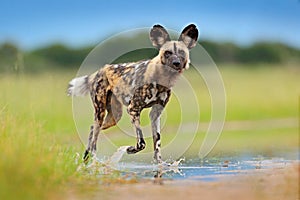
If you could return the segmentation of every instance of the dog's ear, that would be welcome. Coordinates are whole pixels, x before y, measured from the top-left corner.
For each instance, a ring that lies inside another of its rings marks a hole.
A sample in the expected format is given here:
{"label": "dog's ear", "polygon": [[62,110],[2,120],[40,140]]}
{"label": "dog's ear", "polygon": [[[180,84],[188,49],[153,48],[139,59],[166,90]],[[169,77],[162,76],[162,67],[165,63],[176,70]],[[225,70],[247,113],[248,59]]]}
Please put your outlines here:
{"label": "dog's ear", "polygon": [[158,48],[159,50],[160,48],[160,47],[168,41],[170,41],[170,37],[167,31],[160,25],[154,25],[150,32],[150,39],[152,42],[153,46]]}
{"label": "dog's ear", "polygon": [[179,41],[183,41],[187,48],[190,49],[197,45],[196,44],[198,39],[198,31],[197,27],[193,24],[191,24],[184,28],[178,40]]}

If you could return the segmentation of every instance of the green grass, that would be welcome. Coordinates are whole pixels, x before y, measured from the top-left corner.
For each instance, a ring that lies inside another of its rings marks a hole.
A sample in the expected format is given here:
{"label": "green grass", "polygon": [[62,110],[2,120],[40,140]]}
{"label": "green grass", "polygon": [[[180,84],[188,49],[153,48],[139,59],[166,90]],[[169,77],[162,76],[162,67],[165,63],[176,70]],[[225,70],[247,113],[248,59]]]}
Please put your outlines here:
{"label": "green grass", "polygon": [[281,66],[255,67],[256,66],[245,68],[242,67],[238,69],[235,67],[230,67],[221,69],[221,72],[224,77],[224,79],[227,95],[227,120],[238,120],[278,118],[298,117],[298,112],[300,89],[300,82],[299,78],[300,68],[286,68]]}
{"label": "green grass", "polygon": [[13,76],[1,77],[1,90],[2,92],[0,102],[0,148],[1,152],[0,171],[0,199],[36,199],[55,198],[56,192],[60,192],[60,185],[64,183],[73,175],[76,168],[74,161],[75,152],[82,149],[78,142],[73,123],[70,104],[71,101],[64,95],[65,82],[64,80],[67,74],[62,75],[47,74],[40,76],[26,76],[17,78]]}
{"label": "green grass", "polygon": [[[61,72],[36,75],[23,75],[19,76],[5,75],[0,75],[0,149],[1,153],[0,162],[0,199],[62,199],[71,191],[78,193],[82,190],[91,193],[94,187],[98,187],[96,182],[92,182],[86,177],[76,173],[75,154],[84,150],[76,132],[72,115],[72,100],[65,95],[66,86],[69,80],[74,76],[75,72]],[[299,79],[300,69],[295,67],[280,67],[246,68],[234,66],[221,68],[227,94],[227,121],[272,119],[283,118],[298,118],[298,112],[300,88]],[[298,128],[296,123],[294,127],[271,128],[247,130],[224,130],[212,154],[216,155],[228,152],[245,152],[249,151],[266,152],[278,149],[285,151],[298,148]],[[191,97],[180,98],[180,92],[186,90],[179,85],[175,88],[178,93],[178,99],[174,94],[163,116],[163,121],[165,128],[162,139],[162,145],[165,145],[175,137],[172,131],[176,129],[177,123],[196,123],[200,118],[201,123],[210,121],[210,98],[205,85],[201,78],[191,70],[185,74],[197,92],[195,94],[200,107],[200,114],[190,103]],[[115,128],[106,132],[116,144],[125,145],[133,144],[135,140],[131,136],[120,140],[117,129]],[[185,156],[196,156],[204,136],[204,131],[198,131],[194,142],[187,152]],[[119,126],[130,126],[128,117],[125,112]],[[142,116],[142,125],[149,124],[147,111]],[[148,139],[148,151],[151,151],[152,142]]]}

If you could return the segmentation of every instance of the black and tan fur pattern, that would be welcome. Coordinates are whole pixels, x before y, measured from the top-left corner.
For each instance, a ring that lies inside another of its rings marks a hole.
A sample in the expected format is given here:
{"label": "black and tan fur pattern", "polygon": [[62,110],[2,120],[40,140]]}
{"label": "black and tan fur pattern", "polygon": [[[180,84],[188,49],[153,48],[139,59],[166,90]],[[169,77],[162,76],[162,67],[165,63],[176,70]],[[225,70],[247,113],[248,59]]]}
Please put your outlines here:
{"label": "black and tan fur pattern", "polygon": [[142,61],[130,63],[114,64],[108,64],[93,74],[73,79],[69,84],[68,91],[68,95],[76,96],[90,94],[95,111],[94,118],[94,123],[91,127],[89,137],[88,145],[84,155],[84,161],[87,162],[90,153],[95,154],[97,139],[100,131],[108,128],[117,124],[122,115],[122,105],[126,106],[137,135],[137,142],[136,146],[130,146],[127,150],[127,154],[134,154],[144,149],[146,145],[140,125],[140,114],[143,109],[151,107],[150,115],[154,145],[154,158],[157,162],[161,162],[160,143],[160,116],[170,97],[171,93],[171,89],[179,75],[189,67],[189,50],[195,46],[198,38],[198,31],[195,25],[192,24],[185,27],[177,41],[171,41],[168,33],[161,25],[154,25],[150,32],[150,36],[153,46],[159,49],[159,54],[151,60]]}

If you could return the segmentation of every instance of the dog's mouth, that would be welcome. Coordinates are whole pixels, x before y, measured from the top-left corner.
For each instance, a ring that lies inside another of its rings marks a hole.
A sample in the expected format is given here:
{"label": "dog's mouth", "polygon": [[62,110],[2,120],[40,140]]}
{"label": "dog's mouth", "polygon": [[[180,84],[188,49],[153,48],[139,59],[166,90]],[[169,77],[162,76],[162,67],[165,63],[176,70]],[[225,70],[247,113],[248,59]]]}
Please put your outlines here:
{"label": "dog's mouth", "polygon": [[166,65],[170,68],[168,69],[172,71],[172,72],[181,73],[185,70],[185,67],[178,66],[170,64],[171,65]]}
{"label": "dog's mouth", "polygon": [[182,73],[184,70],[184,68],[173,66],[172,67],[171,65],[170,70],[177,73]]}
{"label": "dog's mouth", "polygon": [[180,74],[181,73],[183,72],[183,68],[181,68],[177,70]]}
{"label": "dog's mouth", "polygon": [[178,73],[182,73],[184,71],[184,67],[178,67],[174,66],[174,68]]}

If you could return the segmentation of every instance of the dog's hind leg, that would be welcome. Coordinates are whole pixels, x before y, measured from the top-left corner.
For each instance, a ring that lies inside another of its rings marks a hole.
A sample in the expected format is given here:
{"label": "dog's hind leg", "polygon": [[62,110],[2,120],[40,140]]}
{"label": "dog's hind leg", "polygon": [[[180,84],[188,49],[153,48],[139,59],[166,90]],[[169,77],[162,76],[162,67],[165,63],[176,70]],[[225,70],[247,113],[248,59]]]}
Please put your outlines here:
{"label": "dog's hind leg", "polygon": [[92,127],[90,132],[88,146],[84,154],[84,155],[83,159],[86,164],[89,158],[89,153],[91,153],[93,157],[94,156],[96,155],[96,149],[98,137],[101,127],[103,123],[106,112],[106,101],[107,95],[105,89],[107,85],[105,81],[101,77],[95,87],[95,91],[91,93],[92,100],[94,105],[95,112],[94,117],[94,123]]}
{"label": "dog's hind leg", "polygon": [[89,154],[91,151],[92,147],[92,143],[94,136],[94,135],[96,132],[98,136],[99,132],[99,126],[98,122],[95,121],[93,125],[91,125],[90,132],[88,140],[88,146],[84,154],[83,159],[85,163],[87,163],[89,159]]}
{"label": "dog's hind leg", "polygon": [[93,137],[91,143],[91,152],[93,157],[96,153],[97,147],[96,149],[98,136],[99,135],[101,127],[103,123],[105,115],[105,101],[102,101],[106,98],[104,97],[102,97],[102,100],[97,104],[98,106],[99,107],[95,108],[95,120],[93,132]]}
{"label": "dog's hind leg", "polygon": [[95,112],[95,116],[94,125],[91,126],[91,130],[89,135],[89,139],[88,146],[84,154],[84,155],[83,159],[85,163],[87,163],[89,158],[89,153],[93,154],[92,155],[92,157],[96,155],[97,146],[97,142],[100,131],[105,115],[105,110],[102,106],[102,108],[99,107],[99,109],[96,109]]}
{"label": "dog's hind leg", "polygon": [[91,125],[90,130],[88,141],[88,146],[85,152],[83,158],[85,163],[86,162],[87,162],[89,158],[89,152],[91,148],[91,143],[93,136],[94,129],[94,125]]}

